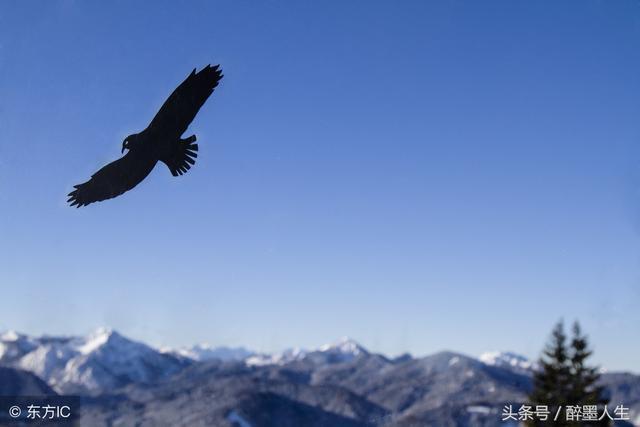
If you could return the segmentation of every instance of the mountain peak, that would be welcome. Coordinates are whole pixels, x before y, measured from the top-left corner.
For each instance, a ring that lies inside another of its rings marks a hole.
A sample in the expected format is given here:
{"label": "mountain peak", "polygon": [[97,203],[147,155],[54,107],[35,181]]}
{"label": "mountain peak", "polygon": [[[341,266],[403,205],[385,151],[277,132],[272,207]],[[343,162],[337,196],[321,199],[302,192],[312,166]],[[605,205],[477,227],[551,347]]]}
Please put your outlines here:
{"label": "mountain peak", "polygon": [[323,352],[333,352],[345,354],[349,354],[355,356],[362,354],[368,354],[367,350],[354,340],[346,336],[333,343],[323,345],[318,348],[318,351]]}
{"label": "mountain peak", "polygon": [[245,363],[250,366],[275,365],[283,365],[288,363],[305,359],[312,360],[316,363],[331,363],[349,361],[361,355],[369,354],[368,351],[354,340],[346,336],[330,344],[326,344],[319,347],[315,351],[310,351],[297,347],[284,350],[283,352],[270,354],[257,354],[250,356],[245,359]]}
{"label": "mountain peak", "polygon": [[485,352],[478,357],[480,361],[487,365],[505,368],[523,374],[531,374],[536,368],[537,364],[526,357],[513,352],[491,351],[493,352]]}
{"label": "mountain peak", "polygon": [[118,332],[111,328],[102,326],[97,328],[90,332],[87,336],[87,338],[104,339],[109,339],[110,337],[121,336]]}
{"label": "mountain peak", "polygon": [[12,330],[8,330],[0,334],[0,341],[13,342],[18,341],[23,335],[16,332],[16,331]]}
{"label": "mountain peak", "polygon": [[78,351],[83,354],[88,354],[94,351],[98,348],[104,345],[110,341],[114,339],[120,338],[124,339],[124,337],[120,336],[117,332],[110,328],[104,327],[99,327],[87,335],[82,344],[78,347]]}
{"label": "mountain peak", "polygon": [[202,361],[214,359],[226,361],[234,360],[241,361],[255,354],[251,351],[243,347],[230,347],[222,346],[218,347],[203,343],[188,347],[184,347],[176,349],[168,348],[159,349],[161,353],[167,353],[178,357],[196,361]]}
{"label": "mountain peak", "polygon": [[[6,365],[30,371],[38,375],[57,391],[64,393],[97,393],[123,386],[132,382],[139,383],[147,383],[171,374],[182,368],[186,364],[172,356],[162,354],[147,345],[130,339],[121,335],[112,329],[101,327],[84,336],[60,337],[43,336],[39,337],[19,336],[13,341],[0,341],[0,362]],[[3,334],[2,338],[14,339],[13,334]]]}

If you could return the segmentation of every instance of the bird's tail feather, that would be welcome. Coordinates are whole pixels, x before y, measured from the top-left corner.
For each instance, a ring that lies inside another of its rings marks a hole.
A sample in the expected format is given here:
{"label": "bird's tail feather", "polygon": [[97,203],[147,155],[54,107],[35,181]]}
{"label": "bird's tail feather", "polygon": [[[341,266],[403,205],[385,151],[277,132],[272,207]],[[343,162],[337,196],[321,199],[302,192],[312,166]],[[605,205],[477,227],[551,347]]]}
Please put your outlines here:
{"label": "bird's tail feather", "polygon": [[173,176],[181,175],[185,173],[195,164],[195,160],[197,157],[198,146],[195,142],[197,137],[193,135],[185,139],[180,139],[175,145],[169,156],[159,159],[167,165]]}

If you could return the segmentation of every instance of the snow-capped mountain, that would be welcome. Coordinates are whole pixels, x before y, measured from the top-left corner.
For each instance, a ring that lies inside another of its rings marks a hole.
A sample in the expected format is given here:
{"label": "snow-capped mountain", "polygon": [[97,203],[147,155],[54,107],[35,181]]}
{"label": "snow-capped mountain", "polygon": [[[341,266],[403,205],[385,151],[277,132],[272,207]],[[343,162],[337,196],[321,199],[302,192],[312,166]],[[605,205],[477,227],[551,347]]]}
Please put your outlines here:
{"label": "snow-capped mountain", "polygon": [[[159,350],[124,337],[113,330],[101,328],[84,337],[31,337],[13,332],[0,334],[0,389],[10,393],[52,394],[51,389],[64,394],[93,395],[84,403],[82,418],[91,426],[132,425],[180,425],[186,415],[208,421],[210,425],[263,425],[265,419],[278,419],[280,425],[318,425],[371,426],[371,420],[392,420],[394,425],[471,425],[498,426],[503,424],[497,412],[504,402],[525,402],[531,386],[531,374],[536,368],[534,363],[519,355],[507,352],[486,353],[477,358],[447,351],[416,358],[406,355],[393,359],[368,351],[348,337],[313,350],[294,349],[274,354],[254,354],[244,349],[219,348],[203,345],[177,350]],[[631,408],[632,420],[640,419],[640,376],[629,373],[602,374],[601,383],[611,395],[611,402],[622,402]]]}
{"label": "snow-capped mountain", "polygon": [[18,359],[34,349],[39,345],[35,341],[28,336],[20,334],[14,331],[8,331],[0,335],[0,361],[5,363],[17,360]]}
{"label": "snow-capped mountain", "polygon": [[355,341],[347,337],[344,337],[339,340],[331,344],[326,344],[319,347],[315,350],[310,351],[299,348],[288,349],[280,353],[268,354],[255,354],[245,359],[245,363],[250,366],[282,365],[301,360],[308,360],[316,364],[345,362],[353,359],[359,356],[369,354],[366,350]]}
{"label": "snow-capped mountain", "polygon": [[281,352],[270,354],[265,353],[259,354],[255,354],[245,359],[245,363],[249,366],[283,365],[294,361],[303,359],[307,354],[306,350],[299,348],[295,348],[291,349],[288,349]]}
{"label": "snow-capped mountain", "polygon": [[83,337],[32,337],[11,331],[0,335],[0,365],[22,369],[33,373],[48,383],[54,390],[64,393],[86,393],[95,394],[114,389],[130,383],[149,383],[177,372],[188,364],[215,359],[225,361],[243,361],[248,366],[283,365],[301,360],[317,365],[346,362],[369,352],[351,338],[345,337],[331,344],[323,345],[314,350],[295,348],[272,354],[258,354],[244,348],[215,347],[203,344],[177,349],[164,348],[157,350],[145,344],[131,340],[108,328],[100,328]]}
{"label": "snow-capped mountain", "polygon": [[537,364],[524,356],[511,352],[504,352],[495,351],[483,353],[479,356],[479,360],[487,365],[501,367],[523,375],[532,375],[537,368]]}
{"label": "snow-capped mountain", "polygon": [[226,346],[217,347],[206,344],[198,344],[191,347],[185,347],[177,349],[163,348],[159,351],[163,353],[172,355],[194,361],[203,361],[215,359],[226,361],[242,361],[254,355],[255,353],[242,347],[224,347]]}
{"label": "snow-capped mountain", "polygon": [[114,389],[130,383],[148,383],[176,372],[183,367],[185,363],[170,355],[162,353],[144,344],[127,339],[111,329],[99,328],[85,337],[30,337],[13,332],[8,332],[0,336],[0,365],[13,367],[32,372],[44,380],[56,391],[66,393],[87,393],[92,394]]}
{"label": "snow-capped mountain", "polygon": [[[188,364],[215,359],[226,361],[243,361],[248,366],[284,365],[302,360],[317,366],[351,361],[359,357],[369,355],[368,351],[354,340],[344,337],[333,343],[323,345],[314,350],[295,348],[275,353],[255,353],[244,348],[216,347],[205,344],[176,349],[165,348],[157,350],[147,345],[129,339],[108,328],[100,328],[84,337],[32,337],[11,331],[0,334],[0,365],[23,369],[34,373],[58,391],[69,392],[73,391],[95,393],[116,388],[129,383],[148,383],[175,373]],[[536,365],[523,356],[510,352],[487,352],[478,357],[483,364],[505,368],[515,373],[531,375]]]}
{"label": "snow-capped mountain", "polygon": [[342,337],[341,339],[331,344],[326,344],[319,347],[318,351],[322,353],[334,355],[343,359],[344,360],[350,360],[362,354],[368,354],[368,351],[354,340],[348,337]]}

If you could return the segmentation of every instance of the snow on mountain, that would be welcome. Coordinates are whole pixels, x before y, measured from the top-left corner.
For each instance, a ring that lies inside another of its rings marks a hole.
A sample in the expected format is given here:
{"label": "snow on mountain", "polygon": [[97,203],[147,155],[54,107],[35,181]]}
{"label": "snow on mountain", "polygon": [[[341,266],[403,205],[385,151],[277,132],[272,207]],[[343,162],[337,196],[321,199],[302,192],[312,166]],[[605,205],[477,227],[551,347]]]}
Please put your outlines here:
{"label": "snow on mountain", "polygon": [[532,375],[537,368],[537,364],[531,361],[527,358],[521,355],[511,352],[503,352],[495,351],[493,352],[487,352],[480,355],[479,360],[487,365],[499,367],[508,369],[514,372],[526,375]]}
{"label": "snow on mountain", "polygon": [[49,381],[55,376],[56,372],[60,367],[65,365],[75,354],[74,350],[65,342],[50,342],[38,346],[33,350],[27,353],[16,362],[14,366],[31,372],[43,379]]}
{"label": "snow on mountain", "polygon": [[[345,337],[333,343],[323,345],[314,350],[295,348],[272,354],[254,353],[244,348],[215,347],[204,344],[178,349],[155,349],[145,344],[131,340],[108,328],[100,328],[83,337],[31,337],[11,331],[0,334],[0,365],[30,371],[44,380],[57,391],[63,393],[83,393],[96,394],[118,388],[131,383],[146,384],[171,375],[189,364],[214,359],[226,361],[243,361],[247,366],[285,365],[291,363],[302,363],[306,366],[329,368],[343,362],[347,362],[360,358],[366,361],[371,354],[354,340]],[[515,373],[531,375],[537,365],[525,357],[511,352],[489,352],[481,355],[478,360],[487,365],[505,368]],[[459,359],[455,357],[446,360],[449,368],[457,366]],[[413,360],[409,355],[399,361]]]}
{"label": "snow on mountain", "polygon": [[138,383],[149,383],[177,372],[182,366],[178,360],[170,355],[166,355],[144,344],[130,340],[109,329],[99,329],[78,343],[77,350],[79,354],[68,361],[60,379],[60,383],[79,384],[91,391],[99,391],[105,388],[112,389],[131,382]]}
{"label": "snow on mountain", "polygon": [[0,363],[16,360],[37,347],[37,343],[33,342],[31,338],[25,335],[20,334],[14,331],[8,331],[0,335]]}
{"label": "snow on mountain", "polygon": [[325,344],[318,348],[318,351],[325,353],[332,353],[340,355],[346,358],[352,358],[362,354],[368,354],[368,352],[354,340],[347,337],[342,337],[341,339],[331,344]]}
{"label": "snow on mountain", "polygon": [[23,369],[34,373],[44,380],[58,392],[69,393],[96,393],[117,388],[132,382],[139,383],[148,383],[176,372],[183,367],[184,363],[170,355],[163,354],[144,344],[127,339],[111,329],[99,328],[85,337],[45,337],[34,338],[10,332],[0,335],[0,365]]}
{"label": "snow on mountain", "polygon": [[281,365],[283,365],[294,361],[303,359],[308,353],[306,350],[299,348],[294,348],[292,349],[288,349],[282,352],[270,354],[255,354],[245,359],[245,364],[249,366]]}
{"label": "snow on mountain", "polygon": [[237,413],[237,412],[233,410],[227,415],[226,419],[233,425],[237,425],[240,427],[252,427],[251,423],[250,423]]}
{"label": "snow on mountain", "polygon": [[[83,339],[77,340],[75,347],[80,354],[89,354],[103,346],[109,343],[112,338],[118,340],[122,337],[116,332],[109,328],[98,328]],[[125,347],[128,343],[124,343]]]}
{"label": "snow on mountain", "polygon": [[345,362],[361,355],[369,354],[366,350],[355,341],[347,337],[344,337],[334,343],[322,345],[315,350],[309,351],[299,348],[288,349],[280,353],[268,354],[256,354],[247,358],[244,362],[250,366],[279,365],[287,364],[296,361],[305,359],[317,364]]}
{"label": "snow on mountain", "polygon": [[173,355],[180,358],[184,358],[195,361],[203,361],[215,359],[226,361],[242,361],[255,354],[255,353],[242,347],[216,347],[205,344],[198,344],[191,347],[187,347],[176,349],[164,348],[160,350],[163,353]]}
{"label": "snow on mountain", "polygon": [[350,361],[362,355],[369,355],[368,351],[354,340],[347,337],[342,337],[341,339],[331,344],[326,344],[319,347],[317,351],[309,354],[316,362],[333,363],[338,363]]}
{"label": "snow on mountain", "polygon": [[5,341],[9,342],[14,341],[18,341],[21,337],[25,337],[24,336],[12,330],[10,330],[0,334],[0,341]]}

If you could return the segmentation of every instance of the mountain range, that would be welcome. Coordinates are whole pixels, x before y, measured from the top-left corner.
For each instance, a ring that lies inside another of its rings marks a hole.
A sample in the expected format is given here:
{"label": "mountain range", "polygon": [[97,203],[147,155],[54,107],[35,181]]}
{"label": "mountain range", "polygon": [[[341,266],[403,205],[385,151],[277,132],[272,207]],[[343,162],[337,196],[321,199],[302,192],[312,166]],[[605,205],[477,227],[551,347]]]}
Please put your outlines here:
{"label": "mountain range", "polygon": [[[129,339],[110,329],[101,328],[84,337],[33,337],[11,331],[0,335],[0,395],[31,395],[66,394],[82,396],[82,425],[98,426],[127,425],[152,426],[233,426],[237,427],[294,426],[506,426],[501,420],[502,407],[507,403],[517,407],[526,401],[536,364],[517,354],[506,352],[487,353],[477,358],[453,352],[441,352],[418,359],[407,354],[393,359],[369,351],[351,339],[344,338],[335,343],[312,350],[294,349],[274,354],[260,354],[241,348],[214,347],[206,345],[177,349],[158,349]],[[602,379],[613,405],[622,404],[630,408],[631,421],[620,425],[640,425],[640,376],[632,373],[603,373]]]}

